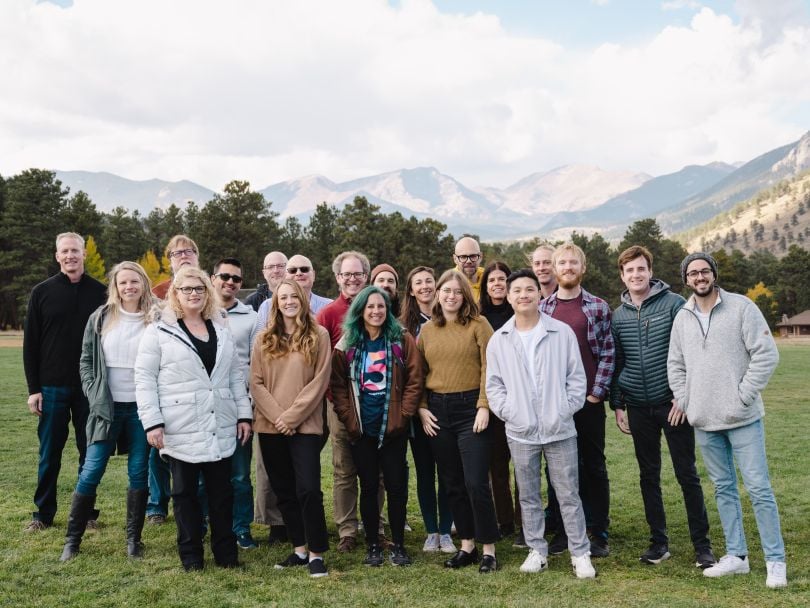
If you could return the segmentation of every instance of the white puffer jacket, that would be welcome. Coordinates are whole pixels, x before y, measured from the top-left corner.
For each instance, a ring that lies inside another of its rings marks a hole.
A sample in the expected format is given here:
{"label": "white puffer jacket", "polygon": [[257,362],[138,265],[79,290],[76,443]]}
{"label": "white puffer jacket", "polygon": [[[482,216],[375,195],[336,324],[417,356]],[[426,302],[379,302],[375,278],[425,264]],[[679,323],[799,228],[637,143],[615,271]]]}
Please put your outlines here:
{"label": "white puffer jacket", "polygon": [[224,319],[218,313],[213,320],[217,341],[216,362],[210,377],[190,340],[178,323],[175,314],[166,306],[160,313],[160,318],[147,328],[140,343],[135,364],[136,397],[139,417],[145,430],[164,425],[164,448],[160,453],[187,462],[212,462],[231,456],[236,449],[237,420],[252,421],[252,412],[233,339]]}

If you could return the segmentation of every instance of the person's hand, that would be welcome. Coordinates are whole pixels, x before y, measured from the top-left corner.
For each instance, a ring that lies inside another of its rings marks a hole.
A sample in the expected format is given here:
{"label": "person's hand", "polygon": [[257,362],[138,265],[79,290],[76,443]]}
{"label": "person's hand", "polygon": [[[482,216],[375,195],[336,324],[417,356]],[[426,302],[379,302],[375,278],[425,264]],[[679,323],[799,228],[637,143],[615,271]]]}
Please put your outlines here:
{"label": "person's hand", "polygon": [[28,397],[27,404],[31,413],[37,416],[42,416],[42,392],[32,394]]}
{"label": "person's hand", "polygon": [[620,431],[625,434],[631,434],[629,426],[629,421],[625,410],[619,409],[617,408],[615,411],[615,415],[616,423]]}
{"label": "person's hand", "polygon": [[601,402],[601,399],[598,398],[592,395],[588,395],[585,400],[590,403],[597,404]]}
{"label": "person's hand", "polygon": [[426,408],[420,408],[418,411],[420,416],[424,432],[429,437],[435,437],[440,427],[435,416]]}
{"label": "person's hand", "polygon": [[474,433],[479,433],[485,430],[488,426],[490,413],[488,408],[482,407],[477,409],[475,418],[473,428]]}
{"label": "person's hand", "polygon": [[147,440],[150,446],[160,449],[164,449],[164,431],[162,426],[157,428],[153,429],[147,433]]}
{"label": "person's hand", "polygon": [[252,431],[251,424],[248,422],[237,422],[237,440],[240,441],[243,446],[247,443],[250,438]]}
{"label": "person's hand", "polygon": [[667,420],[671,426],[677,426],[681,424],[686,421],[686,415],[684,411],[680,409],[675,398],[672,401],[672,406],[668,415]]}
{"label": "person's hand", "polygon": [[295,434],[295,429],[291,427],[283,421],[280,416],[273,424],[278,429],[280,433],[286,436],[291,436]]}

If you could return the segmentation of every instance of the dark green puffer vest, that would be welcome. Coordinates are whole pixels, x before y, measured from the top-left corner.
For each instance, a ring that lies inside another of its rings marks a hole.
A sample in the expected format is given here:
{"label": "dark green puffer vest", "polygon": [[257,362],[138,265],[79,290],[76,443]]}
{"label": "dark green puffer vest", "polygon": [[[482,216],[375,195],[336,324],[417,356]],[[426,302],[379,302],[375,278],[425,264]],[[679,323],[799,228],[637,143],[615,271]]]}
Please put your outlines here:
{"label": "dark green puffer vest", "polygon": [[629,407],[646,407],[669,403],[673,397],[667,378],[667,360],[672,326],[676,313],[685,303],[684,298],[670,291],[669,285],[658,279],[651,279],[651,294],[642,303],[640,308],[633,304],[626,289],[621,295],[622,303],[614,312],[612,318],[612,332],[616,348],[616,368],[611,386],[610,405],[612,409]]}

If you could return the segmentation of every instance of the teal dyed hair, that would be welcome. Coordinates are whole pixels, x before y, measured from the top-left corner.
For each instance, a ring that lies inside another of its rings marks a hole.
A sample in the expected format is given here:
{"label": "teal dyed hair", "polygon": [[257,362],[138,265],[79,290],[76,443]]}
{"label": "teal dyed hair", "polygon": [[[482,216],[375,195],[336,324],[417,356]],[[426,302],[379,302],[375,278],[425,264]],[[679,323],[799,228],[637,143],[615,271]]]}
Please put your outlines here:
{"label": "teal dyed hair", "polygon": [[346,314],[342,325],[343,333],[349,347],[357,347],[366,340],[367,334],[363,317],[363,313],[369,298],[373,294],[378,294],[382,296],[386,306],[386,318],[381,328],[381,334],[389,342],[399,342],[402,336],[402,327],[392,313],[390,299],[387,293],[379,287],[373,286],[366,286],[353,300]]}

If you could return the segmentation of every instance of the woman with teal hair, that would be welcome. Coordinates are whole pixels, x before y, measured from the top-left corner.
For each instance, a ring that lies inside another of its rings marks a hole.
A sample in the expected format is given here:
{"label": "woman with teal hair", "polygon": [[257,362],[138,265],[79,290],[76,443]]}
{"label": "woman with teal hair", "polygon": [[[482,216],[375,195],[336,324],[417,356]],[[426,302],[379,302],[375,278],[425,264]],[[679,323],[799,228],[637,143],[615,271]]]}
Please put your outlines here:
{"label": "woman with teal hair", "polygon": [[343,336],[334,349],[330,387],[336,415],[345,426],[351,445],[351,449],[360,482],[360,511],[365,530],[368,550],[364,563],[369,566],[381,566],[385,558],[378,539],[379,518],[378,490],[380,471],[383,476],[387,496],[388,514],[393,543],[389,559],[393,565],[404,566],[412,563],[403,545],[407,497],[407,466],[406,461],[407,431],[421,399],[423,387],[422,365],[413,337],[400,325],[392,313],[388,296],[380,287],[368,286],[357,295],[346,314],[343,325]]}

